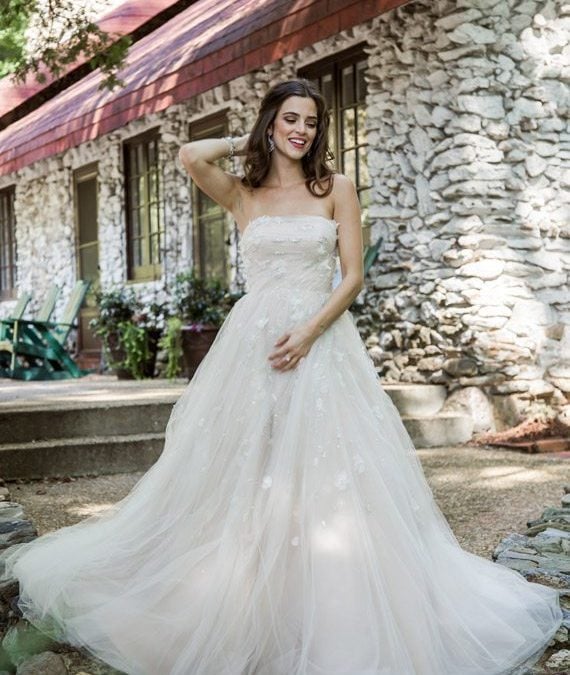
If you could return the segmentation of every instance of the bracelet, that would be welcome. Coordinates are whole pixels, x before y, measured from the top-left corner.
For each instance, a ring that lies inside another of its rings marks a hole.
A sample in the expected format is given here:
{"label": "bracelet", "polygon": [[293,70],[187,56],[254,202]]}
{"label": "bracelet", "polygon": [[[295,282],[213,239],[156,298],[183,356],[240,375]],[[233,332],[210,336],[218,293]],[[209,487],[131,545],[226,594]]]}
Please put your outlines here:
{"label": "bracelet", "polygon": [[224,137],[224,140],[228,142],[230,149],[228,153],[226,153],[226,156],[230,158],[230,159],[234,157],[235,153],[235,146],[233,137],[229,136],[225,136],[227,137]]}

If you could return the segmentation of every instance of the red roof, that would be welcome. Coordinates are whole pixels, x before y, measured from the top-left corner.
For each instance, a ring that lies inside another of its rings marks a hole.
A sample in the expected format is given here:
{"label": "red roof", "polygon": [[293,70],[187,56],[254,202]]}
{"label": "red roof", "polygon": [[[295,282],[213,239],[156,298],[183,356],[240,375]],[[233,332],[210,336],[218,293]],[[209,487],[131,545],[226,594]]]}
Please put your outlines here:
{"label": "red roof", "polygon": [[[122,36],[132,33],[150,19],[175,3],[178,0],[146,0],[142,2],[138,0],[128,0],[104,14],[97,21],[98,26],[108,33]],[[10,75],[0,79],[0,117],[12,110],[53,83],[85,62],[85,58],[80,58],[73,63],[68,65],[63,73],[55,77],[44,67],[39,70],[46,78],[45,82],[39,83],[36,79],[34,74],[30,74],[23,83],[14,83]]]}
{"label": "red roof", "polygon": [[118,75],[127,85],[112,92],[97,89],[102,78],[98,70],[93,72],[32,112],[0,132],[0,175],[7,174],[34,162],[96,138],[147,114],[154,113],[279,59],[286,55],[402,4],[410,0],[212,0],[200,0],[132,46],[125,67]]}

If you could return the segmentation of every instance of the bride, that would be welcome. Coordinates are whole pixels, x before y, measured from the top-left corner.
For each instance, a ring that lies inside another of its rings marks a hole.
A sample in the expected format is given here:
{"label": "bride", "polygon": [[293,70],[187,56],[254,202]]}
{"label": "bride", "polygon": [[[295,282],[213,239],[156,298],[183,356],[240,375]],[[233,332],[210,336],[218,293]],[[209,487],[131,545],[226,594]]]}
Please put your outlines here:
{"label": "bride", "polygon": [[[361,219],[355,187],[347,177],[328,168],[328,114],[324,99],[308,80],[280,81],[265,94],[251,134],[235,139],[203,139],[182,146],[179,159],[198,186],[236,218],[248,290],[233,306],[204,359],[172,410],[161,455],[126,497],[104,512],[5,551],[5,576],[20,580],[19,605],[25,617],[57,639],[80,646],[129,675],[515,675],[537,661],[563,620],[557,590],[525,580],[519,573],[462,550],[434,499],[410,439],[393,404],[384,391],[348,308],[363,285]],[[215,162],[226,154],[244,154],[244,178],[223,171]],[[332,290],[336,253],[340,256],[342,281]]]}

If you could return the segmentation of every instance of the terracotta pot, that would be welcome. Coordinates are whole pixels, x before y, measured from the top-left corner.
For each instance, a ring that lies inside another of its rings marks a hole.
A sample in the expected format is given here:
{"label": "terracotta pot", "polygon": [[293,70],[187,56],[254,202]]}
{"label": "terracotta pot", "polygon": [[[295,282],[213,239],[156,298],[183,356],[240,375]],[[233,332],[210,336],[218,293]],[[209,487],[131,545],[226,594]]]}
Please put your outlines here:
{"label": "terracotta pot", "polygon": [[[111,357],[112,362],[116,363],[124,361],[126,357],[125,349],[119,346],[119,335],[114,333],[107,336],[106,345]],[[113,367],[112,372],[116,375],[118,379],[134,379],[130,371],[122,367]]]}
{"label": "terracotta pot", "polygon": [[158,343],[162,334],[161,329],[150,329],[147,331],[149,355],[143,369],[144,377],[152,378],[154,375],[156,360],[158,349]]}
{"label": "terracotta pot", "polygon": [[185,370],[184,375],[190,380],[193,376],[202,360],[208,351],[215,338],[219,328],[215,326],[206,324],[201,331],[197,331],[190,328],[190,326],[182,326],[181,331],[182,334],[181,339]]}

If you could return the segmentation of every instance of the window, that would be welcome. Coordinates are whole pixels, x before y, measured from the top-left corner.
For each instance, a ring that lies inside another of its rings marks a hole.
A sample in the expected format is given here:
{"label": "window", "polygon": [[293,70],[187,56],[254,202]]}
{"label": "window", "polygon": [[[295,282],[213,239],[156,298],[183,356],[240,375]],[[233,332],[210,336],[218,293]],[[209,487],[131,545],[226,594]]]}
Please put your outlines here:
{"label": "window", "polygon": [[130,140],[124,144],[124,160],[126,187],[128,279],[136,281],[157,279],[161,277],[164,239],[164,225],[158,152],[158,133],[156,130]]}
{"label": "window", "polygon": [[[228,256],[229,239],[227,211],[202,191],[192,181],[193,247],[193,267],[201,278],[218,278],[224,283],[229,284],[230,266]],[[205,138],[220,138],[228,135],[226,115],[222,113],[191,124],[189,137],[191,142]],[[224,158],[217,163],[223,170],[231,171],[230,159]]]}
{"label": "window", "polygon": [[299,76],[311,80],[319,89],[327,102],[331,115],[331,122],[329,130],[329,143],[337,162],[336,169],[351,178],[356,186],[362,211],[363,237],[364,246],[370,243],[369,221],[370,187],[365,124],[366,106],[366,84],[364,76],[367,66],[367,57],[361,44],[333,58],[309,66],[299,71]]}
{"label": "window", "polygon": [[14,186],[0,191],[0,299],[12,299],[15,297],[16,263],[15,218],[14,211],[15,191]]}

